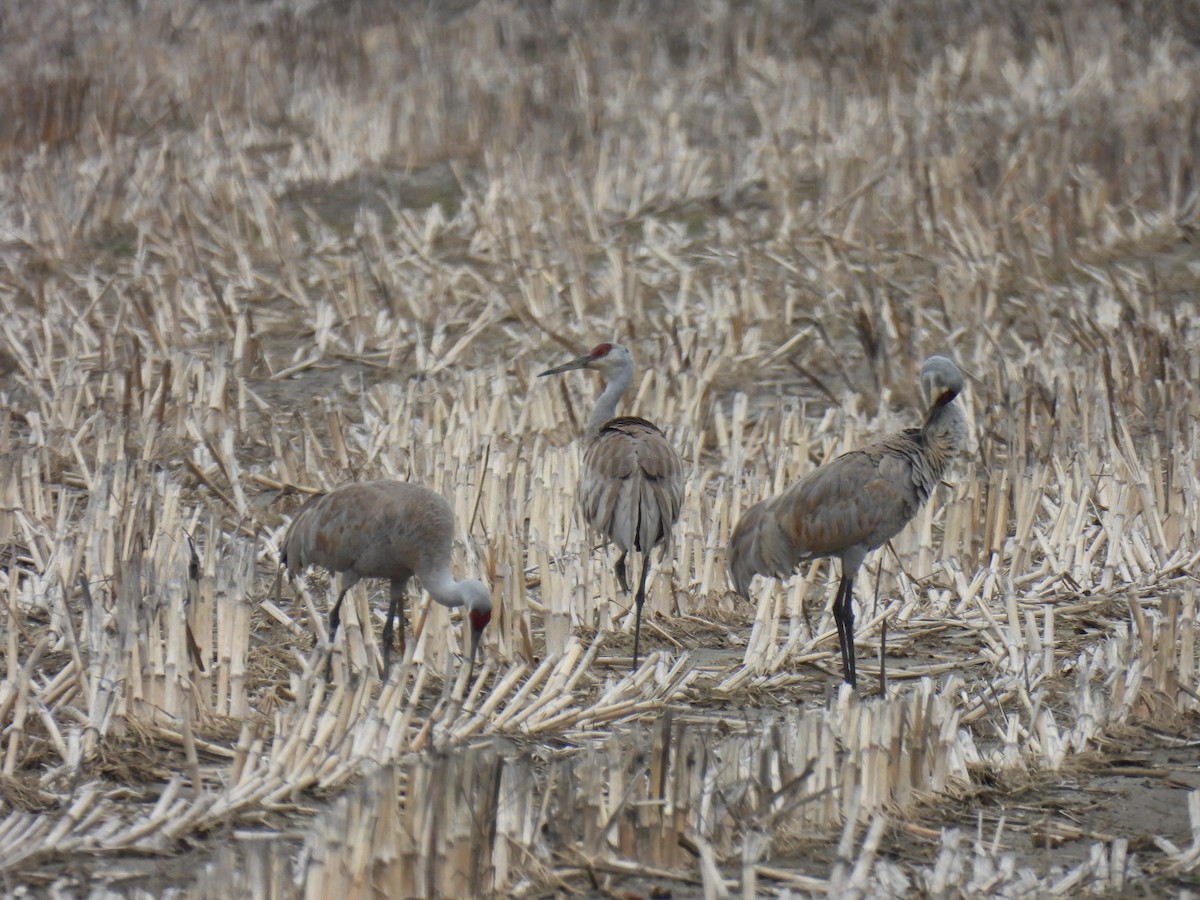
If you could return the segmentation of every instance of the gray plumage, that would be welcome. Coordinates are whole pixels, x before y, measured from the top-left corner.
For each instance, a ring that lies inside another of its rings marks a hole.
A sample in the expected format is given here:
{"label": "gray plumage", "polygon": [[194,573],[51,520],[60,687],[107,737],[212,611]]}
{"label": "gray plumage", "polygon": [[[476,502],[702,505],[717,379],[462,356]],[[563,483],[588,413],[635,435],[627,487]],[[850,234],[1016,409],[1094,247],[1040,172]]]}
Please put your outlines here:
{"label": "gray plumage", "polygon": [[640,625],[650,561],[650,551],[659,546],[661,559],[665,558],[671,543],[671,532],[679,516],[684,487],[683,466],[678,454],[655,425],[639,417],[614,417],[617,403],[633,380],[634,367],[630,351],[617,343],[602,343],[586,355],[539,374],[546,376],[577,369],[592,369],[603,373],[607,383],[590,417],[586,431],[582,473],[576,493],[587,523],[621,550],[615,569],[623,592],[629,592],[625,563],[629,551],[643,553],[642,573],[635,599],[636,613],[633,665],[636,670],[639,655]]}
{"label": "gray plumage", "polygon": [[729,567],[735,591],[748,600],[751,581],[756,574],[785,578],[802,562],[821,556],[835,556],[841,559],[842,577],[832,611],[838,628],[845,681],[856,685],[852,598],[853,580],[866,555],[899,533],[927,500],[966,437],[962,411],[953,401],[963,388],[963,376],[952,361],[942,356],[931,356],[923,365],[921,376],[922,396],[928,407],[923,425],[889,435],[864,447],[847,452],[804,476],[780,495],[752,506],[736,525],[729,548]]}
{"label": "gray plumage", "polygon": [[280,562],[292,576],[315,564],[341,575],[341,589],[330,613],[329,638],[332,645],[340,620],[340,606],[347,591],[364,578],[390,579],[390,603],[383,633],[384,668],[388,667],[395,619],[399,618],[401,654],[405,646],[405,597],[408,580],[415,574],[436,602],[451,608],[463,606],[471,631],[469,665],[472,669],[481,633],[490,620],[492,608],[491,593],[483,582],[472,579],[457,581],[449,573],[455,526],[452,509],[443,497],[417,484],[383,480],[346,484],[309,500],[297,513],[284,539]]}

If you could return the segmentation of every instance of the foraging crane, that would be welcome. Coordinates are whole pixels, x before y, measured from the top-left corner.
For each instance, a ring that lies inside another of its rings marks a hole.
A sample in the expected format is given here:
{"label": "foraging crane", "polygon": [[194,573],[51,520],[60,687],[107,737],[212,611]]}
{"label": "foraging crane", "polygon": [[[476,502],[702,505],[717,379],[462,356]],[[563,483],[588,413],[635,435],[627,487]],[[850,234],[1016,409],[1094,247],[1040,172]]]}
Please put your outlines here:
{"label": "foraging crane", "polygon": [[576,493],[587,523],[621,550],[615,569],[622,591],[629,592],[625,563],[629,551],[643,553],[643,567],[635,599],[636,613],[633,658],[633,669],[637,669],[640,641],[640,626],[652,548],[660,547],[660,563],[669,550],[672,529],[679,516],[684,486],[682,460],[658,427],[643,418],[628,416],[614,417],[617,403],[632,382],[635,367],[629,349],[612,342],[598,344],[590,353],[539,374],[543,377],[577,369],[596,369],[607,381],[587,424],[582,474]]}
{"label": "foraging crane", "polygon": [[806,475],[780,495],[756,504],[743,515],[730,538],[729,565],[735,591],[748,600],[751,581],[756,574],[785,578],[803,561],[823,556],[840,557],[842,574],[832,611],[837,627],[845,682],[856,687],[854,636],[853,580],[866,554],[897,535],[925,502],[966,437],[962,410],[952,402],[965,385],[957,365],[942,355],[926,359],[920,377],[922,396],[928,407],[923,424],[884,437],[864,447],[847,452]]}
{"label": "foraging crane", "polygon": [[445,498],[421,486],[403,482],[380,480],[346,484],[309,500],[296,515],[284,538],[281,563],[292,576],[314,563],[341,575],[341,590],[330,613],[329,638],[331,646],[340,623],[340,607],[347,591],[364,578],[390,578],[390,603],[382,637],[385,672],[389,665],[394,619],[399,618],[401,654],[405,647],[405,597],[408,580],[415,574],[434,600],[447,608],[463,607],[471,630],[468,676],[472,670],[481,635],[491,618],[492,604],[490,592],[482,581],[471,579],[456,581],[449,572],[454,533],[454,515]]}

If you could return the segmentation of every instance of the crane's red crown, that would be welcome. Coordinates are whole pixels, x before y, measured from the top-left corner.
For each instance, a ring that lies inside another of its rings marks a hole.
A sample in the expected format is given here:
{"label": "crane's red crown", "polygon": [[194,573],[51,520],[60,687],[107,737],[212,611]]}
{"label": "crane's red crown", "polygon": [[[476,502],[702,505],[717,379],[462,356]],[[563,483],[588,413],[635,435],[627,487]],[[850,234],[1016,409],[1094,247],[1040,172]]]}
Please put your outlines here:
{"label": "crane's red crown", "polygon": [[481,632],[490,623],[491,613],[473,610],[467,613],[472,629],[476,632]]}
{"label": "crane's red crown", "polygon": [[607,355],[612,350],[613,344],[605,342],[607,343],[602,343],[593,348],[590,354],[591,357],[597,359],[602,358]]}

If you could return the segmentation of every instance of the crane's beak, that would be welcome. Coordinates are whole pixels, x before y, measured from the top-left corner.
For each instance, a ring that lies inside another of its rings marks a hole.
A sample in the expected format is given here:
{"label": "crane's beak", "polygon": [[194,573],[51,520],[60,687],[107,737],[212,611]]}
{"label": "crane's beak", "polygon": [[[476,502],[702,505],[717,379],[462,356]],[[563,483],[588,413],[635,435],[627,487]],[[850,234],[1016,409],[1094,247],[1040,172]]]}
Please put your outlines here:
{"label": "crane's beak", "polygon": [[572,370],[588,368],[593,361],[593,357],[589,354],[577,358],[569,362],[548,370],[541,372],[538,377],[553,375]]}
{"label": "crane's beak", "polygon": [[928,358],[923,365],[920,378],[926,401],[929,409],[944,406],[956,398],[963,388],[963,378],[961,372],[951,359],[936,355]]}
{"label": "crane's beak", "polygon": [[472,677],[476,657],[481,636],[481,631],[472,630],[470,642],[468,669],[468,686]]}
{"label": "crane's beak", "polygon": [[931,409],[944,406],[956,398],[959,392],[954,386],[945,384],[941,378],[936,378],[929,381],[928,388],[927,405]]}
{"label": "crane's beak", "polygon": [[491,617],[491,613],[482,613],[471,611],[467,616],[471,631],[468,664],[468,686],[473,675],[474,666],[482,634]]}

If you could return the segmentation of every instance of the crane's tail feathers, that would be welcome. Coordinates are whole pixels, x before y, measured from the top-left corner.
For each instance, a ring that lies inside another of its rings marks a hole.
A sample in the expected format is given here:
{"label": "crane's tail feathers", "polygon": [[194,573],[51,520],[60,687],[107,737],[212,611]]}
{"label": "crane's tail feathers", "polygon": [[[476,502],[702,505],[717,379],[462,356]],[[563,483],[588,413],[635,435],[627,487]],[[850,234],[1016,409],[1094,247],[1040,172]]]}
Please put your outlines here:
{"label": "crane's tail feathers", "polygon": [[643,530],[644,538],[643,546],[647,551],[656,544],[661,544],[665,555],[671,544],[671,530],[679,515],[679,506],[665,482],[661,480],[649,482],[643,507],[649,513],[647,525]]}
{"label": "crane's tail feathers", "polygon": [[733,587],[738,594],[750,601],[750,586],[754,576],[759,574],[771,577],[784,577],[791,572],[795,564],[787,550],[787,545],[781,533],[775,512],[768,501],[763,501],[750,508],[740,519],[731,537],[728,553],[729,570]]}

